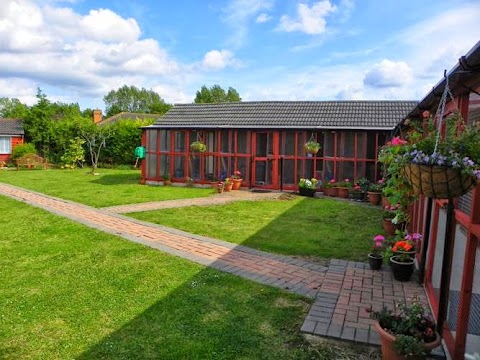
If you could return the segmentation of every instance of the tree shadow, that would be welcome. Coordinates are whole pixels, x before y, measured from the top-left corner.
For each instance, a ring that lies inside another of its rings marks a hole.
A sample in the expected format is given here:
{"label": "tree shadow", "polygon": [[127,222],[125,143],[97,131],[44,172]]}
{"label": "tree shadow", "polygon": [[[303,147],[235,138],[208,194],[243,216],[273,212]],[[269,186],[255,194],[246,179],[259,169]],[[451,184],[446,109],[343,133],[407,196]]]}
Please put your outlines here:
{"label": "tree shadow", "polygon": [[110,174],[97,177],[91,180],[92,183],[104,185],[117,185],[134,184],[138,184],[140,179],[140,173],[133,173],[131,174]]}
{"label": "tree shadow", "polygon": [[307,351],[303,348],[306,344],[300,335],[299,330],[309,304],[298,296],[248,281],[216,270],[206,268],[117,330],[113,332],[89,349],[75,358],[79,360],[102,359],[232,359],[273,358],[292,359],[303,358]]}

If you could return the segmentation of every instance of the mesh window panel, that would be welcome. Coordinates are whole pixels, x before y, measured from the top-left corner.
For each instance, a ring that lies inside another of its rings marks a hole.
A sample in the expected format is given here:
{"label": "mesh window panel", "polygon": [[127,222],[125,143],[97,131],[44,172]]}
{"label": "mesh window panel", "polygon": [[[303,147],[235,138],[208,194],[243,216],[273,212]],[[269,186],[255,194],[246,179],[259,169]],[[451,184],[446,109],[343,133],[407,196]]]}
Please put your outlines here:
{"label": "mesh window panel", "polygon": [[294,180],[295,161],[293,160],[284,160],[283,171],[283,184],[286,185],[292,185],[296,183],[295,178]]}
{"label": "mesh window panel", "polygon": [[221,131],[221,152],[224,153],[230,153],[231,145],[229,134],[229,132],[227,131]]}
{"label": "mesh window panel", "polygon": [[324,136],[324,156],[329,157],[334,157],[334,145],[335,133],[331,132],[326,132]]}
{"label": "mesh window panel", "polygon": [[237,133],[237,153],[244,154],[248,154],[249,152],[247,149],[247,131],[243,131],[239,130]]}
{"label": "mesh window panel", "polygon": [[200,165],[201,157],[199,156],[190,156],[189,159],[189,167],[190,177],[195,180],[199,180],[200,178]]}
{"label": "mesh window panel", "polygon": [[295,154],[295,133],[293,132],[284,132],[282,134],[281,149],[280,153],[281,155],[294,156]]}
{"label": "mesh window panel", "polygon": [[236,170],[238,170],[242,173],[242,177],[244,180],[244,182],[249,180],[250,175],[249,170],[249,159],[245,157],[239,157],[236,159],[237,163]]}
{"label": "mesh window panel", "polygon": [[371,131],[367,133],[367,158],[370,159],[376,159],[376,133]]}
{"label": "mesh window panel", "polygon": [[161,130],[159,131],[160,139],[160,150],[164,152],[166,152],[170,151],[170,130]]}
{"label": "mesh window panel", "polygon": [[170,161],[170,157],[167,155],[160,155],[160,175],[163,175],[170,174],[170,166],[169,168]]}
{"label": "mesh window panel", "polygon": [[[208,180],[213,180],[213,179],[217,178],[216,163],[216,159],[214,156],[210,155],[205,157],[205,179]],[[198,177],[197,179],[193,178],[198,181]]]}
{"label": "mesh window panel", "polygon": [[470,354],[479,353],[480,355],[480,247],[477,246],[476,255],[476,263],[474,269],[474,275],[472,291],[472,297],[469,315],[469,319],[467,335],[466,348],[466,353]]}
{"label": "mesh window panel", "polygon": [[146,163],[147,167],[146,171],[147,177],[148,179],[152,179],[157,178],[157,155],[148,153],[146,155]]}
{"label": "mesh window panel", "polygon": [[148,147],[147,151],[153,152],[157,152],[157,130],[147,130],[147,141]]}
{"label": "mesh window panel", "polygon": [[184,152],[185,150],[185,134],[184,132],[176,131],[175,134],[175,144],[174,144],[176,153],[177,152]]}
{"label": "mesh window panel", "polygon": [[472,201],[472,191],[471,191],[466,194],[460,197],[458,203],[458,209],[462,211],[464,213],[468,215],[470,215],[471,211]]}
{"label": "mesh window panel", "polygon": [[175,156],[174,163],[174,178],[179,179],[183,179],[185,176],[185,165],[184,156]]}
{"label": "mesh window panel", "polygon": [[341,135],[343,135],[343,143],[339,143],[339,147],[338,152],[339,156],[341,156],[349,158],[353,158],[355,155],[355,133],[353,132],[345,132]]}
{"label": "mesh window panel", "polygon": [[367,141],[367,134],[365,133],[357,133],[356,136],[357,140],[356,157],[357,158],[366,158],[366,152],[367,146],[365,146],[365,142]]}

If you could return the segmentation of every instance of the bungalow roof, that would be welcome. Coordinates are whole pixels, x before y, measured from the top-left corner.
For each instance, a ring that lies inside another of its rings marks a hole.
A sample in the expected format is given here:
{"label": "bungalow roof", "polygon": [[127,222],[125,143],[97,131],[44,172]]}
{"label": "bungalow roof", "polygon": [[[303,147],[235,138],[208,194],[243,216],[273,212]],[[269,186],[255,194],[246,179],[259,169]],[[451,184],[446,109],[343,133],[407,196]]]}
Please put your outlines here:
{"label": "bungalow roof", "polygon": [[0,135],[24,135],[23,123],[23,119],[4,118],[0,118]]}
{"label": "bungalow roof", "polygon": [[207,104],[177,104],[150,126],[154,128],[260,128],[347,129],[382,130],[393,130],[398,123],[419,103],[415,101],[258,101],[256,102],[238,102]]}

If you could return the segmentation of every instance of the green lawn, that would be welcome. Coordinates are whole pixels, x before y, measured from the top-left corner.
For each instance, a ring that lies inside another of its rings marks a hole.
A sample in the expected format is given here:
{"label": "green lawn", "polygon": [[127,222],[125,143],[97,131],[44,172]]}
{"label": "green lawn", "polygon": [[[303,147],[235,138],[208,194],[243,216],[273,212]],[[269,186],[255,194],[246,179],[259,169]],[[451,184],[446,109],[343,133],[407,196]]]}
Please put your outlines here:
{"label": "green lawn", "polygon": [[298,332],[307,311],[310,300],[198,265],[86,227],[36,208],[0,196],[0,225],[3,230],[0,239],[0,267],[1,271],[0,302],[0,359],[267,359],[371,359],[368,350],[347,346],[309,345]]}
{"label": "green lawn", "polygon": [[316,199],[301,197],[287,200],[245,201],[216,206],[200,207],[196,206],[127,214],[133,217],[142,220],[172,227],[197,234],[216,238],[266,251],[289,255],[312,256],[324,258],[335,258],[366,261],[368,252],[373,244],[372,240],[375,235],[382,232],[380,210],[369,206],[327,199]]}
{"label": "green lawn", "polygon": [[62,170],[53,169],[46,170],[0,171],[0,182],[6,183],[44,193],[50,195],[96,207],[101,207],[145,202],[210,196],[212,192],[211,188],[205,189],[180,187],[148,186],[139,184],[140,170],[120,170],[98,169],[100,175],[94,176],[88,173],[91,169]]}

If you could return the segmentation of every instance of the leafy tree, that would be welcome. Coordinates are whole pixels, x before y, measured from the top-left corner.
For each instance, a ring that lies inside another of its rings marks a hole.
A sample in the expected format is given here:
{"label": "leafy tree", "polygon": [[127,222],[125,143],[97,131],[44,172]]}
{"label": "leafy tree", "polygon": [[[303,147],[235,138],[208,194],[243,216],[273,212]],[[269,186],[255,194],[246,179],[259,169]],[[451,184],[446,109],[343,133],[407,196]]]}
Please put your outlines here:
{"label": "leafy tree", "polygon": [[102,126],[109,127],[111,135],[104,151],[102,151],[101,162],[111,164],[135,164],[135,159],[134,152],[135,148],[141,145],[141,141],[142,131],[140,127],[150,125],[156,120],[152,119],[141,119],[137,118],[136,120],[121,120],[111,124],[107,124]]}
{"label": "leafy tree", "polygon": [[237,102],[241,101],[239,93],[234,88],[230,87],[226,91],[218,85],[215,85],[208,89],[204,84],[198,92],[197,90],[196,96],[194,102],[197,103],[216,103],[233,102]]}
{"label": "leafy tree", "polygon": [[111,116],[123,112],[132,112],[149,113],[162,114],[170,109],[171,105],[165,103],[165,102],[157,93],[152,90],[147,90],[144,88],[138,89],[137,87],[124,85],[124,86],[116,90],[111,90],[103,99],[106,106],[106,117]]}
{"label": "leafy tree", "polygon": [[57,163],[61,162],[61,157],[70,145],[70,140],[80,136],[81,129],[87,124],[92,122],[91,118],[83,117],[78,104],[52,103],[42,91],[38,88],[37,95],[37,103],[30,108],[28,113],[24,120],[24,128],[27,141],[33,143],[38,151],[52,163]]}
{"label": "leafy tree", "polygon": [[63,162],[63,167],[68,168],[72,168],[70,169],[76,168],[77,164],[82,167],[85,160],[85,151],[82,146],[85,142],[82,138],[77,137],[74,139],[70,140],[70,143],[67,149],[61,158],[62,164]]}
{"label": "leafy tree", "polygon": [[7,97],[2,97],[4,98],[0,98],[0,117],[7,118],[11,118],[24,119],[27,115],[29,111],[28,106],[20,102],[18,99],[14,98],[11,99]]}
{"label": "leafy tree", "polygon": [[34,145],[30,143],[23,143],[25,144],[20,144],[15,146],[12,150],[12,153],[11,158],[13,161],[25,155],[30,154],[35,154],[36,150]]}

